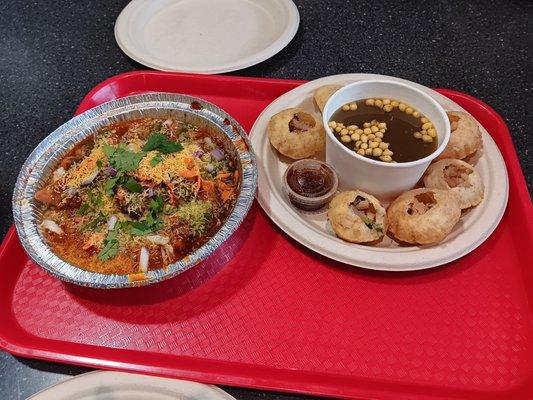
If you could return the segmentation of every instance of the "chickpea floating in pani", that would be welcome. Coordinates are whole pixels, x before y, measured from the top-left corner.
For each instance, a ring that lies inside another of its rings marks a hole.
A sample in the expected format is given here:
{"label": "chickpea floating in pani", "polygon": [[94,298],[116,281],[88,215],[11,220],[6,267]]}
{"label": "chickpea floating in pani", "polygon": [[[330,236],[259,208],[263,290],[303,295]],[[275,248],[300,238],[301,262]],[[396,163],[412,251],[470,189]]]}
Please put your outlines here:
{"label": "chickpea floating in pani", "polygon": [[[357,108],[353,111],[353,102],[345,104],[333,114],[329,123],[330,128],[334,126],[334,132],[341,143],[358,154],[370,157],[378,161],[387,162],[397,161],[402,162],[413,161],[425,157],[437,149],[437,133],[429,119],[422,123],[420,119],[421,113],[405,103],[389,99],[370,98],[356,101]],[[392,154],[378,154],[379,152],[368,151],[379,147],[382,150],[392,148],[397,150],[394,161]],[[378,146],[385,142],[387,147],[383,148]],[[362,143],[368,143],[368,147],[362,147]],[[365,153],[357,151],[362,148],[366,151]],[[399,108],[394,108],[392,104],[397,104]],[[358,136],[354,132],[360,132]],[[356,142],[355,147],[352,142]],[[360,139],[361,143],[357,143]]]}
{"label": "chickpea floating in pani", "polygon": [[[322,150],[325,145],[325,133],[322,125],[315,116],[301,109],[296,108],[292,108],[279,112],[270,119],[267,130],[268,136],[272,145],[282,154],[293,159],[300,159],[312,156]],[[342,130],[338,123],[335,130]]]}

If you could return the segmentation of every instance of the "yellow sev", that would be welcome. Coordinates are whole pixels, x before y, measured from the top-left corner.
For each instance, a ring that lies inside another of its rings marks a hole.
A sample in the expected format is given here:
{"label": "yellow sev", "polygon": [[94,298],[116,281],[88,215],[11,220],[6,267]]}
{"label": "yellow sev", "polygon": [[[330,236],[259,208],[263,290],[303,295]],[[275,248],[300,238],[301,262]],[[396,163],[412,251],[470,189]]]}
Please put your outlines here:
{"label": "yellow sev", "polygon": [[65,178],[65,182],[68,187],[72,187],[77,188],[81,186],[81,182],[93,174],[98,167],[96,162],[99,160],[105,161],[107,158],[101,147],[95,147],[88,156],[83,159],[76,167],[72,169],[66,174]]}
{"label": "yellow sev", "polygon": [[189,169],[189,160],[191,159],[191,155],[200,148],[195,144],[190,144],[185,146],[183,150],[179,152],[166,155],[163,155],[163,160],[154,166],[150,165],[152,160],[159,153],[156,151],[150,151],[140,162],[136,175],[140,180],[149,181],[156,183],[170,183],[170,179],[169,172],[171,171],[180,174],[178,173]]}

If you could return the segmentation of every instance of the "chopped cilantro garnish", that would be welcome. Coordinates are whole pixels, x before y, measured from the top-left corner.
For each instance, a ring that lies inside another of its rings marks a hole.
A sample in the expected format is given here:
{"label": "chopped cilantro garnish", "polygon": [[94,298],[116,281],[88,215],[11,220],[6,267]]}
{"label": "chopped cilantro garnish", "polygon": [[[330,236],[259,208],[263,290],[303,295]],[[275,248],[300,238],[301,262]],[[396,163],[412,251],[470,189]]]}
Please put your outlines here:
{"label": "chopped cilantro garnish", "polygon": [[78,210],[77,210],[76,214],[81,216],[86,215],[90,208],[89,204],[85,203],[84,202]]}
{"label": "chopped cilantro garnish", "polygon": [[103,165],[102,161],[99,159],[96,161],[96,164],[99,170],[100,169],[101,169]]}
{"label": "chopped cilantro garnish", "polygon": [[123,185],[127,190],[131,192],[138,193],[142,192],[143,188],[136,180],[131,177],[129,177],[124,181]]}
{"label": "chopped cilantro garnish", "polygon": [[101,224],[107,220],[107,215],[104,214],[100,212],[93,220],[86,224],[82,227],[82,231],[93,230],[97,229],[99,226]]}
{"label": "chopped cilantro garnish", "polygon": [[149,211],[145,219],[131,223],[131,234],[139,236],[146,235],[156,231],[163,227],[164,223],[161,219],[159,219],[157,214],[163,210],[163,201],[161,196],[156,196],[150,202],[148,207]]}
{"label": "chopped cilantro garnish", "polygon": [[369,229],[373,229],[380,233],[381,233],[383,229],[382,225],[375,222],[368,217],[366,216],[362,216],[361,218],[362,220]]}
{"label": "chopped cilantro garnish", "polygon": [[163,158],[161,154],[157,154],[150,160],[150,164],[153,168],[154,167],[159,164],[159,163],[163,161]]}
{"label": "chopped cilantro garnish", "polygon": [[135,171],[138,167],[140,160],[145,156],[145,152],[140,152],[136,153],[127,149],[124,145],[120,144],[117,148],[106,144],[103,148],[104,153],[109,157],[109,161],[111,165],[119,171],[128,172]]}
{"label": "chopped cilantro garnish", "polygon": [[117,239],[117,229],[109,231],[108,236],[104,240],[104,246],[98,255],[98,258],[103,261],[106,261],[114,257],[118,254],[119,248],[119,243]]}
{"label": "chopped cilantro garnish", "polygon": [[143,147],[143,151],[149,152],[147,151],[157,150],[163,154],[167,154],[177,152],[183,150],[183,146],[179,143],[174,141],[169,140],[166,135],[160,132],[154,132],[148,139]]}
{"label": "chopped cilantro garnish", "polygon": [[122,177],[122,174],[117,174],[116,176],[107,180],[104,185],[104,188],[105,192],[111,196],[115,195],[114,194],[114,189],[117,184],[118,184]]}

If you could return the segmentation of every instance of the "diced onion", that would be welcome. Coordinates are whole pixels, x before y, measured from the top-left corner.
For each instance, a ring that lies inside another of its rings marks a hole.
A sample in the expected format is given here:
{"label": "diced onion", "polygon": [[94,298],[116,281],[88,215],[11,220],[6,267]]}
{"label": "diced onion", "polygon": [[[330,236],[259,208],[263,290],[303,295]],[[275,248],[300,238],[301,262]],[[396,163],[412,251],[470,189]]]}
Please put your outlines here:
{"label": "diced onion", "polygon": [[139,258],[139,267],[140,271],[145,272],[149,271],[148,270],[149,258],[149,254],[148,250],[144,247],[141,247]]}
{"label": "diced onion", "polygon": [[219,161],[223,159],[224,158],[224,154],[223,151],[218,148],[216,148],[210,152],[213,158],[217,161]]}
{"label": "diced onion", "polygon": [[97,169],[87,177],[80,182],[81,185],[84,186],[90,185],[96,177],[100,171]]}
{"label": "diced onion", "polygon": [[146,239],[155,244],[162,245],[168,244],[170,240],[169,237],[160,235],[149,235],[145,237],[147,238]]}
{"label": "diced onion", "polygon": [[205,167],[205,169],[209,172],[213,172],[215,168],[214,167],[212,164],[207,164]]}
{"label": "diced onion", "polygon": [[76,195],[78,192],[76,188],[71,187],[66,190],[66,193],[68,197],[72,197]]}
{"label": "diced onion", "polygon": [[118,220],[118,219],[115,215],[111,215],[108,220],[107,223],[108,230],[113,230]]}
{"label": "diced onion", "polygon": [[46,219],[42,221],[41,226],[45,229],[52,232],[57,234],[62,235],[64,232],[60,226],[55,222],[51,220]]}
{"label": "diced onion", "polygon": [[60,179],[64,176],[66,172],[64,168],[62,167],[60,167],[54,171],[53,174],[53,180],[54,182],[59,180]]}

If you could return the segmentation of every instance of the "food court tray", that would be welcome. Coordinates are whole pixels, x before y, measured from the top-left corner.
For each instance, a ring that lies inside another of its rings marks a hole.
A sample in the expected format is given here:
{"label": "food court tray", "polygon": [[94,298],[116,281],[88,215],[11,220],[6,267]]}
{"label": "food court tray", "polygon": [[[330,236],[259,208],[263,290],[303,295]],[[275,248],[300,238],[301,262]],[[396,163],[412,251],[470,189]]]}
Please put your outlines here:
{"label": "food court tray", "polygon": [[[533,392],[533,335],[531,305],[533,294],[533,270],[528,253],[533,242],[533,208],[507,126],[494,110],[474,97],[448,90],[438,90],[469,111],[491,134],[503,154],[509,174],[510,192],[508,207],[498,228],[485,243],[465,257],[442,267],[421,272],[399,273],[373,272],[331,261],[303,247],[279,230],[255,203],[242,226],[215,254],[198,266],[173,279],[152,286],[117,290],[99,290],[63,283],[29,261],[11,227],[0,249],[0,347],[16,355],[107,369],[131,371],[222,384],[352,398],[402,399],[407,398],[524,398]],[[259,113],[274,99],[303,82],[299,81],[177,74],[158,72],[132,72],[113,77],[94,88],[84,99],[77,112],[81,112],[106,101],[131,94],[158,91],[197,95],[222,107],[249,130]]]}

